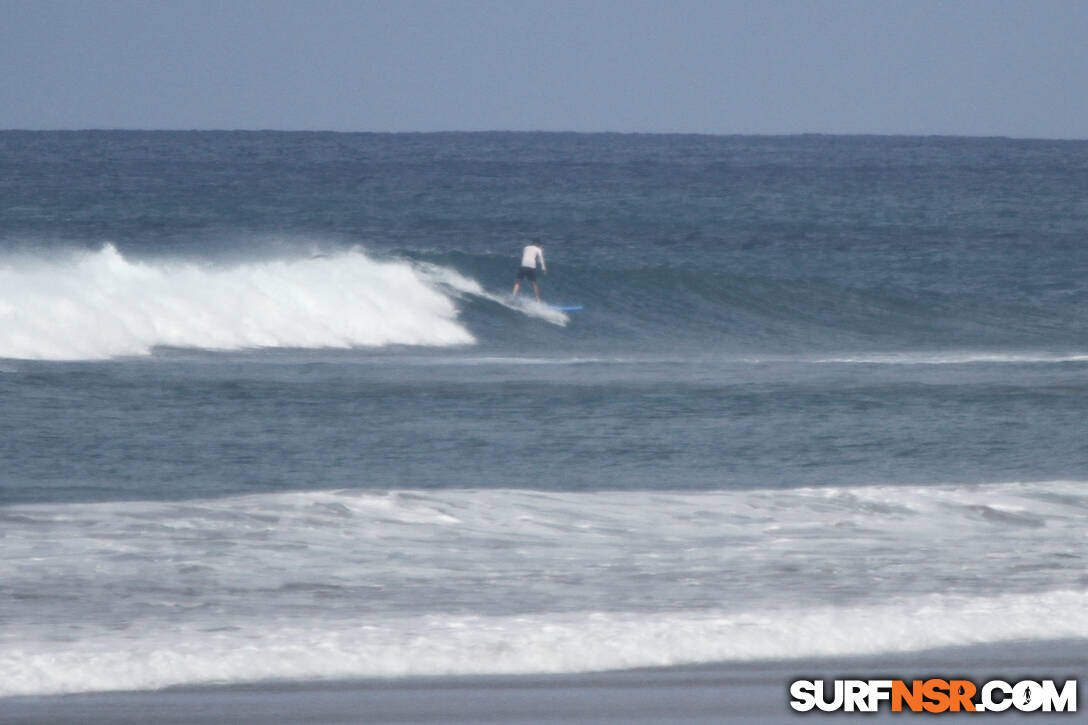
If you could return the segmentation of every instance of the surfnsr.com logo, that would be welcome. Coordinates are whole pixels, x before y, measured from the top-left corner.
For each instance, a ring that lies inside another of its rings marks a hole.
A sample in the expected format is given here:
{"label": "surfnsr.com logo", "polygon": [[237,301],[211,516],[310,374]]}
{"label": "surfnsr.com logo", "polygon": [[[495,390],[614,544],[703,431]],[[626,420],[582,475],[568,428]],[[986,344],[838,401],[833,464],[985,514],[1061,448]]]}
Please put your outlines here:
{"label": "surfnsr.com logo", "polygon": [[1001,712],[1009,710],[1024,712],[1077,712],[1077,680],[1068,680],[1060,685],[1053,680],[1024,680],[1014,683],[998,680],[991,680],[980,685],[968,680],[931,678],[924,680],[871,680],[847,679],[828,682],[823,680],[797,680],[790,684],[790,705],[794,711],[852,712],[871,713],[886,707],[893,712],[923,712],[932,713],[961,712]]}

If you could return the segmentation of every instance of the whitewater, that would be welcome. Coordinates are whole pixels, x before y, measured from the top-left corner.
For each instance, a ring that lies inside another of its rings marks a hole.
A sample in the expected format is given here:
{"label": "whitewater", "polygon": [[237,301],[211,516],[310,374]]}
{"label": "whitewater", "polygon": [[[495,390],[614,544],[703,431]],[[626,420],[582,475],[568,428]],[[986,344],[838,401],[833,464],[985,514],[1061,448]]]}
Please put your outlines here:
{"label": "whitewater", "polygon": [[[338,679],[460,674],[559,673],[714,662],[911,651],[934,647],[1045,638],[1088,638],[1088,602],[1077,552],[1086,546],[1082,522],[1088,503],[1083,481],[1053,481],[962,486],[824,488],[769,492],[674,492],[568,493],[513,490],[284,493],[181,502],[16,506],[3,510],[4,550],[0,574],[15,602],[33,599],[33,610],[9,604],[0,609],[0,695],[134,689],[272,679]],[[999,551],[988,543],[996,534],[1005,542]]]}
{"label": "whitewater", "polygon": [[[276,681],[290,688],[371,678],[411,688],[424,677],[563,674],[724,663],[741,674],[773,659],[803,670],[820,657],[872,657],[873,669],[908,652],[1003,653],[1031,649],[1047,664],[1028,676],[1058,674],[1088,643],[1088,288],[1087,143],[999,139],[538,134],[385,134],[134,132],[0,133],[0,431],[0,708],[85,702],[52,695],[152,690]],[[545,304],[584,306],[567,314],[510,293],[524,243],[539,236],[549,265],[540,281]]]}
{"label": "whitewater", "polygon": [[25,256],[0,260],[0,357],[39,360],[91,360],[150,354],[158,347],[233,350],[260,348],[342,348],[399,345],[436,347],[470,345],[477,339],[459,320],[457,298],[471,295],[562,326],[568,319],[563,313],[485,291],[477,282],[449,268],[400,260],[376,260],[358,248],[310,257],[260,260],[230,264],[201,261],[143,261],[127,259],[109,243],[96,251],[70,251],[39,258]]}

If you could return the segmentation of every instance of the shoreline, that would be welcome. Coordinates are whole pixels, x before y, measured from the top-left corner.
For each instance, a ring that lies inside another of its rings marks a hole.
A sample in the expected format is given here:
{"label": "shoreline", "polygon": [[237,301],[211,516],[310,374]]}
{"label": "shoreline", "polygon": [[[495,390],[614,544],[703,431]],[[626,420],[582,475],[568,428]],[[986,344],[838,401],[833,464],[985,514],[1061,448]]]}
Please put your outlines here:
{"label": "shoreline", "polygon": [[[265,682],[181,687],[159,690],[0,698],[0,712],[5,725],[209,725],[228,722],[234,725],[338,725],[344,723],[436,724],[509,723],[521,725],[630,723],[648,725],[722,723],[787,723],[805,716],[789,708],[789,683],[797,679],[894,679],[961,678],[980,683],[996,678],[1012,682],[1023,679],[1078,680],[1078,693],[1084,693],[1088,675],[1088,640],[1049,640],[978,645],[882,655],[729,662],[578,674],[438,676],[327,681]],[[1076,722],[1075,713],[1021,713],[1010,711],[994,715],[1003,723]],[[818,720],[896,719],[931,716],[889,712],[886,707],[878,713],[809,713]],[[993,719],[980,714],[946,714],[940,719],[976,723]],[[1078,712],[1086,710],[1081,694]]]}

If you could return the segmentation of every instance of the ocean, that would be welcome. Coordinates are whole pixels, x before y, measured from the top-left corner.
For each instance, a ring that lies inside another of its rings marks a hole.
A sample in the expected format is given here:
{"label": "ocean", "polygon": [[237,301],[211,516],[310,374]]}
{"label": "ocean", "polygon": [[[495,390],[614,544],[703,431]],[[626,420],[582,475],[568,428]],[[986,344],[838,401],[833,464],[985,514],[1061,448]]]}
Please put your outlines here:
{"label": "ocean", "polygon": [[[894,654],[950,646],[1088,638],[1088,142],[941,137],[723,136],[527,133],[360,134],[254,132],[0,132],[0,697],[145,689],[192,685],[592,671],[798,657]],[[522,247],[532,238],[544,242],[543,301],[585,307],[568,313],[510,294]]]}

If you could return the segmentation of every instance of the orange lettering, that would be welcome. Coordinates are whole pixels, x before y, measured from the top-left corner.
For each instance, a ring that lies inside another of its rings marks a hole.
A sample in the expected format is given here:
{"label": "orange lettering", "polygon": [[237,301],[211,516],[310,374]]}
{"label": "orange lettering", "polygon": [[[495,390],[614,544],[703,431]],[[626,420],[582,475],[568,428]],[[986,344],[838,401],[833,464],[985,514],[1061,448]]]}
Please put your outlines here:
{"label": "orange lettering", "polygon": [[960,711],[961,707],[965,711],[971,712],[975,711],[975,706],[971,699],[976,693],[976,687],[971,681],[965,680],[953,680],[949,682],[950,700],[950,709],[955,712]]}
{"label": "orange lettering", "polygon": [[912,712],[918,712],[922,710],[923,705],[922,690],[922,681],[918,680],[913,680],[912,687],[908,688],[905,682],[901,680],[895,680],[892,685],[891,698],[891,708],[893,712],[902,712],[904,700]]}
{"label": "orange lettering", "polygon": [[923,707],[927,712],[936,713],[941,713],[948,710],[950,698],[947,693],[949,689],[949,684],[946,680],[935,678],[923,682],[923,695],[929,700],[923,703]]}

